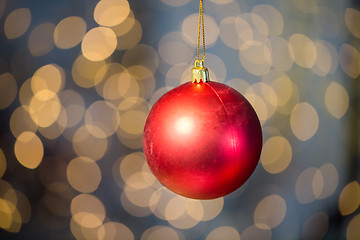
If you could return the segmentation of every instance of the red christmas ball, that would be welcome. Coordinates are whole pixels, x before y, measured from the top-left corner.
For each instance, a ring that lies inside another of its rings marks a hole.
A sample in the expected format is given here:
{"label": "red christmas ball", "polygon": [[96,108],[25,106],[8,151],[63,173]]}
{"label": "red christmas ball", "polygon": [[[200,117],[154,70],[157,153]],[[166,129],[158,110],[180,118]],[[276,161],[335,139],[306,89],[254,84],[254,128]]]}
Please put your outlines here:
{"label": "red christmas ball", "polygon": [[224,84],[213,82],[192,83],[188,82],[169,91],[156,102],[150,112],[145,125],[143,139],[143,146],[146,159],[150,168],[159,181],[170,190],[185,197],[197,199],[214,199],[229,194],[241,186],[252,174],[258,163],[262,146],[262,134],[260,122],[254,110],[250,104],[239,92]]}

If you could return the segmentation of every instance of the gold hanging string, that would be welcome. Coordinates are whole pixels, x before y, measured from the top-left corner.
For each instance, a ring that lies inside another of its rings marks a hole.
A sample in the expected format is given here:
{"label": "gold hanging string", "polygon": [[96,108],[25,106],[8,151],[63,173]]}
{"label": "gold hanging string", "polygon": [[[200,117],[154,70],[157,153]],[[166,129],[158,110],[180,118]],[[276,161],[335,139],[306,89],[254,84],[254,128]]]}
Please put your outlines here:
{"label": "gold hanging string", "polygon": [[[197,60],[195,61],[194,68],[192,68],[192,83],[196,83],[199,84],[203,82],[203,83],[210,82],[208,69],[204,67],[205,53],[205,34],[204,23],[203,4],[203,0],[200,0],[199,13],[199,21],[198,32],[197,53]],[[200,42],[201,34],[201,30],[202,28],[203,48],[203,55],[201,61],[199,57]]]}
{"label": "gold hanging string", "polygon": [[[199,13],[199,17],[198,34],[197,52],[197,62],[204,61],[205,59],[205,36],[204,23],[203,6],[203,0],[200,0]],[[201,60],[199,58],[200,39],[201,38],[200,33],[202,28],[203,47],[203,56]]]}

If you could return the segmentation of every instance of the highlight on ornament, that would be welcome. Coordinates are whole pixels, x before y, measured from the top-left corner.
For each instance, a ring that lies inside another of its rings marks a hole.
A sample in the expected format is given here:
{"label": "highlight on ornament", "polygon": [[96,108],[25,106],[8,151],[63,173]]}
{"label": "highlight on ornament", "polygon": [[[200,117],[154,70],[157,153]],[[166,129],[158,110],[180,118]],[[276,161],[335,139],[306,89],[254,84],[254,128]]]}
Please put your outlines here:
{"label": "highlight on ornament", "polygon": [[[178,194],[189,198],[200,199],[212,199],[224,196],[234,191],[244,184],[254,171],[258,163],[262,147],[262,132],[260,122],[253,108],[246,98],[234,89],[224,84],[210,81],[208,68],[204,67],[205,51],[205,41],[203,9],[203,4],[200,0],[198,39],[197,52],[197,59],[191,72],[191,80],[171,90],[162,96],[154,105],[149,114],[145,124],[143,138],[143,146],[146,159],[151,170],[156,177],[165,187]],[[203,58],[199,60],[200,32],[202,27],[203,51]]]}

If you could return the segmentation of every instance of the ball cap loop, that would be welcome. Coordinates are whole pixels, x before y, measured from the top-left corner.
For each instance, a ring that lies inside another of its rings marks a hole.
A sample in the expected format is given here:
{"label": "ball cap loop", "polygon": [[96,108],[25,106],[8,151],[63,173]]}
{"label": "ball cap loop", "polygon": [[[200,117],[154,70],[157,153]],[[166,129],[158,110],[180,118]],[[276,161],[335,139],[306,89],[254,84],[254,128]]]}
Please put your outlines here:
{"label": "ball cap loop", "polygon": [[192,68],[192,83],[197,83],[206,82],[210,81],[209,77],[209,73],[207,68],[204,67],[204,65],[203,60],[196,60],[194,64],[194,68]]}

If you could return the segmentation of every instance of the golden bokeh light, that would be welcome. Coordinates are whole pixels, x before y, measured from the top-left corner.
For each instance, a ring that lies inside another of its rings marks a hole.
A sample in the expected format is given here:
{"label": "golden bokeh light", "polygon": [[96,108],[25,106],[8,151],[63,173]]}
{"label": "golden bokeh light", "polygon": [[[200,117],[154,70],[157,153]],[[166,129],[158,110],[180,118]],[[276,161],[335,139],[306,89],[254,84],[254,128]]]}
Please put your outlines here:
{"label": "golden bokeh light", "polygon": [[119,127],[124,131],[129,134],[133,135],[137,135],[142,134],[145,123],[147,117],[147,113],[140,111],[134,110],[130,110],[123,113],[121,118],[120,121]]}
{"label": "golden bokeh light", "polygon": [[31,98],[29,106],[29,112],[31,118],[35,124],[41,127],[48,127],[54,123],[59,117],[61,110],[61,104],[59,99],[56,93],[50,90],[40,90]]}
{"label": "golden bokeh light", "polygon": [[[198,14],[192,14],[188,16],[187,16],[182,23],[182,27],[181,27],[183,39],[191,46],[196,46],[197,44],[197,34],[198,30],[197,26],[198,22],[199,19]],[[211,31],[207,32],[205,46],[208,48],[215,44],[219,36],[220,31],[218,26],[215,20],[210,16],[206,14],[204,14],[204,22],[206,22],[206,24],[207,28],[212,29]],[[200,45],[202,48],[202,43],[200,40]]]}
{"label": "golden bokeh light", "polygon": [[264,4],[259,4],[261,5],[257,5],[252,9],[252,13],[256,15],[261,16],[264,20],[266,22],[269,33],[267,33],[271,36],[276,36],[280,35],[283,31],[284,27],[284,21],[282,16],[280,12],[274,7],[270,5]]}
{"label": "golden bokeh light", "polygon": [[178,233],[178,232],[171,228],[166,226],[162,226],[158,225],[160,226],[154,226],[150,228],[145,231],[144,232],[141,237],[141,240],[166,240],[170,239],[175,240],[179,240],[181,239]]}
{"label": "golden bokeh light", "polygon": [[128,227],[121,223],[117,222],[106,222],[106,223],[102,225],[99,229],[97,233],[97,236],[99,240],[112,240],[116,239],[129,240],[134,240],[134,235],[130,229]]}
{"label": "golden bokeh light", "polygon": [[333,46],[328,42],[322,40],[320,41],[316,41],[315,44],[317,55],[315,63],[312,68],[313,72],[320,76],[325,76],[329,74],[333,74],[336,70],[338,66],[338,62],[339,60],[337,51],[334,46]]}
{"label": "golden bokeh light", "polygon": [[83,97],[78,93],[76,91],[70,90],[66,90],[59,93],[59,97],[61,104],[66,112],[67,119],[66,124],[64,127],[70,128],[76,126],[82,120],[85,110]]}
{"label": "golden bokeh light", "polygon": [[34,28],[31,32],[29,36],[28,43],[28,47],[30,51],[30,53],[34,56],[42,56],[50,52],[54,47],[55,46],[53,38],[54,28],[55,30],[55,25],[51,23],[43,23]]}
{"label": "golden bokeh light", "polygon": [[11,105],[15,99],[17,95],[17,84],[16,80],[12,74],[10,73],[2,73],[4,74],[0,74],[0,109],[4,109]]}
{"label": "golden bokeh light", "polygon": [[224,5],[222,4],[227,4],[233,1],[234,0],[210,0],[211,2],[215,2],[213,3]]}
{"label": "golden bokeh light", "polygon": [[27,131],[25,131],[19,135],[15,143],[14,149],[15,153],[15,155],[20,164],[27,168],[31,169],[35,169],[41,162],[43,158],[44,152],[44,148],[42,143],[35,133]]}
{"label": "golden bokeh light", "polygon": [[[288,100],[285,105],[281,106],[280,104],[276,110],[279,113],[283,115],[291,115],[291,113],[293,110],[294,106],[296,106],[300,101],[300,96],[299,87],[292,81],[294,80],[290,80],[291,82],[291,91],[290,89],[288,90],[292,92],[292,94]],[[281,103],[282,94],[286,95],[287,97],[287,93],[284,93],[282,92],[286,90],[284,89],[281,91],[277,91],[278,97],[280,98],[279,102]],[[276,92],[277,89],[279,87],[273,84],[272,84],[272,86]]]}
{"label": "golden bokeh light", "polygon": [[304,68],[311,68],[315,63],[316,58],[317,56],[316,47],[314,43],[311,39],[306,36],[302,34],[297,33],[292,35],[291,35],[289,39],[289,43],[294,51],[293,59],[295,63]]}
{"label": "golden bokeh light", "polygon": [[35,132],[37,131],[37,125],[33,122],[29,113],[23,106],[21,106],[16,109],[13,112],[10,118],[10,128],[12,133],[14,137],[18,137],[21,133],[26,131]]}
{"label": "golden bokeh light", "polygon": [[98,87],[97,90],[99,89],[101,95],[107,100],[117,100],[129,97],[134,97],[139,95],[140,91],[138,82],[134,79],[134,77],[127,71],[123,71],[125,72],[116,73],[109,77],[106,81],[102,87],[102,92]]}
{"label": "golden bokeh light", "polygon": [[[260,43],[265,43],[266,39],[269,34],[269,29],[268,25],[265,20],[261,16],[254,13],[243,13],[241,16],[242,19],[248,23],[252,30],[253,34],[253,43],[259,42]],[[246,46],[241,46],[240,49],[242,49],[246,48]],[[245,42],[245,44],[248,44],[252,42],[250,42]]]}
{"label": "golden bokeh light", "polygon": [[343,86],[338,83],[334,82],[330,83],[326,90],[325,95],[325,104],[327,109],[331,115],[337,119],[339,119],[344,116],[347,111],[348,111],[349,105],[349,96],[346,90]]}
{"label": "golden bokeh light", "polygon": [[313,193],[315,197],[316,198],[318,199],[320,195],[323,190],[324,184],[324,178],[321,171],[318,168],[313,175],[312,187]]}
{"label": "golden bokeh light", "polygon": [[177,196],[172,192],[171,192],[164,187],[162,187],[153,192],[149,200],[149,205],[151,210],[154,215],[160,219],[166,220],[165,216],[165,212],[167,204],[174,196]]}
{"label": "golden bokeh light", "polygon": [[6,6],[6,0],[0,0],[0,18],[1,18],[5,10]]}
{"label": "golden bokeh light", "polygon": [[117,40],[118,44],[117,43],[116,49],[121,50],[129,49],[137,45],[140,40],[141,40],[143,32],[142,27],[139,21],[135,20],[135,22],[130,30],[123,35],[119,36],[118,36]]}
{"label": "golden bokeh light", "polygon": [[261,229],[275,228],[276,227],[282,222],[286,215],[286,213],[287,209],[285,200],[280,196],[278,195],[271,195],[262,199],[258,204],[255,209],[254,214],[254,222],[256,226],[257,227]]}
{"label": "golden bokeh light", "polygon": [[28,29],[30,25],[32,19],[30,10],[27,8],[18,8],[13,11],[6,17],[4,25],[4,30],[5,36],[9,39],[14,39],[19,37],[23,35]]}
{"label": "golden bokeh light", "polygon": [[186,211],[186,200],[184,197],[178,196],[174,196],[167,204],[165,210],[165,218],[170,221],[173,220],[180,218]]}
{"label": "golden bokeh light", "polygon": [[315,200],[315,197],[313,189],[314,176],[317,171],[317,169],[313,167],[310,167],[302,172],[297,179],[295,186],[295,194],[297,199],[299,203],[304,204],[309,203]]}
{"label": "golden bokeh light", "polygon": [[67,124],[67,114],[64,108],[62,106],[60,112],[59,116],[54,123],[53,122],[50,126],[44,127],[38,126],[38,130],[41,135],[48,139],[55,139],[61,136],[63,133]]}
{"label": "golden bokeh light", "polygon": [[105,75],[107,70],[107,66],[105,61],[97,61],[95,62],[88,59],[83,55],[80,55],[74,62],[72,68],[72,76],[75,83],[79,86],[85,88],[90,88],[95,86],[100,83],[103,79]]}
{"label": "golden bokeh light", "polygon": [[21,227],[22,223],[21,215],[16,207],[12,202],[5,199],[0,198],[0,228],[1,228],[9,232],[15,233],[19,232]]}
{"label": "golden bokeh light", "polygon": [[301,11],[305,13],[314,13],[318,7],[317,2],[318,1],[307,0],[299,1],[295,0],[291,0],[292,4]]}
{"label": "golden bokeh light", "polygon": [[151,97],[152,96],[156,86],[156,83],[155,78],[153,74],[150,69],[144,66],[139,65],[135,65],[128,68],[128,72],[136,79],[139,87],[139,96],[143,98],[143,99],[147,99]]}
{"label": "golden bokeh light", "polygon": [[188,229],[193,227],[197,225],[204,214],[204,210],[200,202],[201,201],[189,199],[179,196],[174,196],[167,204],[165,210],[165,217],[168,222],[173,226],[180,229]]}
{"label": "golden bokeh light", "polygon": [[323,185],[321,191],[316,197],[319,199],[324,199],[329,197],[334,193],[338,186],[339,180],[339,175],[334,165],[330,163],[326,163],[319,168],[319,170],[323,179]]}
{"label": "golden bokeh light", "polygon": [[28,107],[30,103],[30,101],[34,94],[33,93],[31,87],[31,78],[30,78],[26,80],[22,83],[22,84],[19,91],[19,98],[20,102],[24,108],[26,108],[27,112],[29,110]]}
{"label": "golden bokeh light", "polygon": [[[201,215],[200,213],[199,215],[198,208],[197,210],[198,203],[190,203],[187,210],[190,216],[197,220],[205,221],[209,221],[213,219],[219,215],[223,209],[224,205],[224,199],[223,197],[211,200],[202,200],[198,202],[201,203],[202,209],[202,212],[200,207],[199,206]],[[193,208],[196,207],[195,209]]]}
{"label": "golden bokeh light", "polygon": [[138,172],[132,175],[128,178],[126,180],[126,186],[136,190],[141,190],[149,187],[155,182],[155,178],[154,176],[150,171],[146,172],[145,171],[143,172]]}
{"label": "golden bokeh light", "polygon": [[346,232],[346,239],[349,240],[355,240],[359,237],[360,233],[360,227],[359,229],[360,221],[360,214],[358,214],[352,218],[347,227]]}
{"label": "golden bokeh light", "polygon": [[254,93],[250,93],[245,93],[244,96],[249,102],[252,106],[257,114],[258,117],[260,121],[261,125],[263,125],[269,117],[269,113],[268,112],[267,107],[264,101],[261,97]]}
{"label": "golden bokeh light", "polygon": [[[108,140],[105,134],[101,129],[97,127],[92,125],[93,126],[87,125],[88,126],[83,125],[77,129],[73,137],[72,142],[75,153],[80,157],[87,157],[96,161],[102,158],[107,150],[108,146]],[[93,136],[92,132],[96,133]]]}
{"label": "golden bokeh light", "polygon": [[139,207],[149,207],[149,199],[155,190],[150,187],[151,183],[145,181],[143,176],[145,176],[143,174],[138,172],[132,175],[126,179],[126,181],[124,189],[125,196],[135,205]]}
{"label": "golden bokeh light", "polygon": [[141,44],[139,44],[134,47],[130,49],[125,52],[123,57],[122,58],[122,64],[127,68],[137,65],[143,66],[150,70],[151,70],[152,73],[155,73],[159,65],[159,57],[157,52],[154,48],[149,45]]}
{"label": "golden bokeh light", "polygon": [[[258,26],[268,27],[265,23],[258,15],[248,14],[244,13],[236,17],[229,17],[222,20],[220,27],[220,36],[225,44],[232,48],[237,49],[246,49],[249,45],[259,43],[265,43],[265,35],[257,30],[254,24],[252,16],[259,22]],[[234,34],[238,34],[234,37]]]}
{"label": "golden bokeh light", "polygon": [[268,229],[264,229],[256,227],[256,225],[252,225],[245,229],[241,235],[241,240],[251,240],[259,238],[259,239],[268,240],[272,239],[272,233],[271,229],[267,228]]}
{"label": "golden bokeh light", "polygon": [[263,75],[262,81],[270,86],[276,94],[277,98],[276,96],[277,101],[276,102],[274,97],[274,100],[270,101],[271,102],[276,105],[280,107],[285,106],[290,100],[293,95],[294,91],[294,87],[292,82],[288,75],[286,73],[277,71],[270,71],[269,73],[264,76]]}
{"label": "golden bokeh light", "polygon": [[63,69],[59,66],[55,64],[50,64],[41,67],[36,71],[31,79],[31,88],[34,95],[43,90],[50,90],[50,91],[58,93],[64,86],[65,78],[65,74]]}
{"label": "golden bokeh light", "polygon": [[[182,64],[178,64],[171,66],[171,68],[167,71],[166,76],[165,83],[166,81],[166,86],[171,87],[175,87],[179,85],[181,84],[179,83],[185,83],[190,77],[190,75],[188,74],[191,70],[192,66],[189,66],[189,64],[184,64],[186,63]],[[182,80],[183,76],[185,76],[184,79],[183,78]],[[153,96],[155,95],[154,93]]]}
{"label": "golden bokeh light", "polygon": [[73,215],[73,220],[83,228],[89,228],[91,229],[96,228],[101,226],[102,222],[102,220],[95,214],[87,212],[79,212]]}
{"label": "golden bokeh light", "polygon": [[111,27],[114,32],[118,37],[126,34],[133,28],[135,23],[135,19],[134,12],[130,9],[129,15],[128,15],[126,19],[119,24],[115,26]]}
{"label": "golden bokeh light", "polygon": [[7,166],[6,156],[5,155],[2,149],[0,147],[0,178],[2,178],[6,170]]}
{"label": "golden bokeh light", "polygon": [[[279,71],[286,71],[290,70],[293,65],[293,59],[294,53],[293,49],[289,44],[289,42],[285,39],[279,36],[272,36],[266,44],[267,47],[270,52],[271,60],[271,66],[275,69]],[[269,55],[269,52],[265,54]]]}
{"label": "golden bokeh light", "polygon": [[17,190],[14,190],[15,195],[8,197],[8,193],[6,197],[6,198],[16,205],[16,208],[21,216],[21,222],[24,223],[28,223],[30,220],[32,213],[32,208],[29,201],[28,197],[23,193]]}
{"label": "golden bokeh light", "polygon": [[267,45],[262,43],[256,42],[249,42],[243,45],[247,47],[245,47],[239,51],[239,58],[241,63],[246,70],[250,73],[257,76],[262,76],[269,72],[271,65],[272,65],[271,52]]}
{"label": "golden bokeh light", "polygon": [[295,136],[302,141],[306,141],[313,137],[317,131],[319,126],[319,118],[316,110],[313,106],[306,102],[301,102],[294,107],[291,113],[290,119],[290,123],[291,129]]}
{"label": "golden bokeh light", "polygon": [[186,44],[184,40],[182,38],[182,33],[180,32],[170,32],[161,38],[159,42],[158,51],[160,56],[162,60],[168,64],[172,65],[184,63],[190,63],[193,58],[194,54],[194,51],[192,47]]}
{"label": "golden bokeh light", "polygon": [[121,128],[118,128],[117,132],[117,136],[120,142],[126,147],[133,150],[138,150],[142,148],[143,147],[142,140],[142,134],[136,135],[127,134],[127,133],[121,130]]}
{"label": "golden bokeh light", "polygon": [[223,226],[214,229],[207,235],[206,240],[216,240],[220,239],[235,240],[240,240],[240,235],[236,229],[232,227],[228,226]]}
{"label": "golden bokeh light", "polygon": [[290,144],[286,138],[280,136],[276,136],[270,138],[264,143],[262,151],[261,160],[262,165],[266,171],[272,174],[276,174],[281,172],[285,170],[289,165],[292,159],[292,148]]}
{"label": "golden bokeh light", "polygon": [[316,44],[315,45],[317,53],[317,57],[315,63],[312,68],[313,72],[321,76],[325,76],[329,73],[332,63],[332,57],[325,45],[318,41],[314,43]]}
{"label": "golden bokeh light", "polygon": [[[96,101],[89,106],[85,114],[85,123],[90,133],[96,137],[100,138],[104,137],[108,137],[115,133],[118,126],[120,122],[120,115],[117,108],[112,103],[105,101]],[[102,131],[96,131],[99,127]]]}
{"label": "golden bokeh light", "polygon": [[191,217],[186,213],[179,218],[173,219],[168,221],[172,226],[178,229],[189,229],[193,228],[199,224],[199,221]]}
{"label": "golden bokeh light", "polygon": [[[206,67],[209,68],[209,73],[211,81],[223,83],[224,82],[227,75],[227,69],[225,64],[223,60],[214,54],[208,53],[206,56],[207,60],[205,61],[207,62]],[[188,79],[190,78],[181,78],[185,80],[186,79],[186,82],[190,80]],[[190,73],[189,72],[189,71],[185,73],[188,77],[190,76],[186,74]]]}
{"label": "golden bokeh light", "polygon": [[[252,40],[253,33],[251,28],[250,26],[246,21],[239,17],[229,17],[222,19],[222,20],[219,25],[220,33],[220,39],[229,47],[233,49],[239,49],[242,45],[244,42]],[[236,36],[237,32],[239,36],[239,37]]]}
{"label": "golden bokeh light", "polygon": [[[200,200],[188,199],[187,198],[186,207],[186,213],[192,218],[196,220],[203,221],[204,221],[205,214],[204,214],[207,209],[204,209],[204,207],[201,201]],[[209,210],[211,210],[210,207]]]}
{"label": "golden bokeh light", "polygon": [[352,8],[347,8],[345,12],[345,23],[350,32],[351,32],[355,37],[360,38],[360,29],[359,25],[360,19],[360,11],[356,9]]}
{"label": "golden bokeh light", "polygon": [[167,5],[175,7],[177,7],[185,5],[191,1],[189,0],[162,0],[160,1]]}
{"label": "golden bokeh light", "polygon": [[244,95],[248,101],[252,104],[255,110],[259,117],[261,123],[263,123],[269,119],[273,116],[276,110],[276,106],[278,105],[278,99],[276,94],[274,90],[271,86],[266,83],[262,82],[258,82],[260,83],[256,83],[248,88],[244,94]]}
{"label": "golden bokeh light", "polygon": [[357,49],[351,45],[347,44],[343,44],[341,47],[339,55],[340,63],[340,65],[345,73],[350,77],[354,79],[356,79],[360,74],[360,70],[359,66],[360,62],[360,54],[358,50],[359,49]]}
{"label": "golden bokeh light", "polygon": [[[105,218],[106,214],[104,206],[102,202],[98,198],[93,195],[87,194],[81,194],[72,199],[70,207],[71,215],[73,216],[72,220],[74,220],[75,227],[74,231],[79,230],[81,234],[81,228],[91,228],[93,229],[92,236],[97,236],[97,230],[102,224]],[[80,229],[78,229],[76,227],[77,224]]]}
{"label": "golden bokeh light", "polygon": [[348,215],[352,213],[357,210],[360,204],[360,187],[358,182],[357,181],[353,181],[353,182],[347,184],[342,190],[339,197],[339,203],[338,201],[340,213],[343,215]]}
{"label": "golden bokeh light", "polygon": [[145,158],[143,153],[139,152],[135,152],[125,156],[121,161],[119,168],[121,178],[125,181],[134,174],[141,171],[145,162]]}
{"label": "golden bokeh light", "polygon": [[238,92],[242,93],[242,94],[246,92],[250,86],[250,84],[246,81],[242,79],[235,78],[228,81],[226,81],[226,84],[231,87],[238,91]]}
{"label": "golden bokeh light", "polygon": [[87,32],[84,37],[82,41],[81,47],[84,57],[91,61],[100,61],[106,59],[114,52],[117,45],[117,39],[115,34],[113,30],[109,28],[105,27],[96,27]]}
{"label": "golden bokeh light", "polygon": [[68,181],[73,188],[80,192],[85,193],[90,193],[96,190],[101,180],[101,173],[100,169],[96,163],[92,159],[85,157],[79,157],[70,161],[67,168],[67,177]]}
{"label": "golden bokeh light", "polygon": [[86,32],[87,25],[83,18],[76,16],[71,16],[63,19],[56,25],[53,35],[54,43],[58,48],[63,49],[69,49],[74,47],[80,43]]}
{"label": "golden bokeh light", "polygon": [[131,201],[124,192],[123,192],[120,197],[120,202],[125,211],[132,216],[139,217],[145,217],[151,215],[152,212],[151,211],[148,207],[149,206],[143,207],[139,206],[135,204],[132,202]]}
{"label": "golden bokeh light", "polygon": [[111,27],[120,24],[126,19],[129,14],[130,10],[130,8],[129,4],[127,0],[101,0],[103,1],[99,1],[95,8],[94,13],[94,18],[96,22],[100,25]]}

